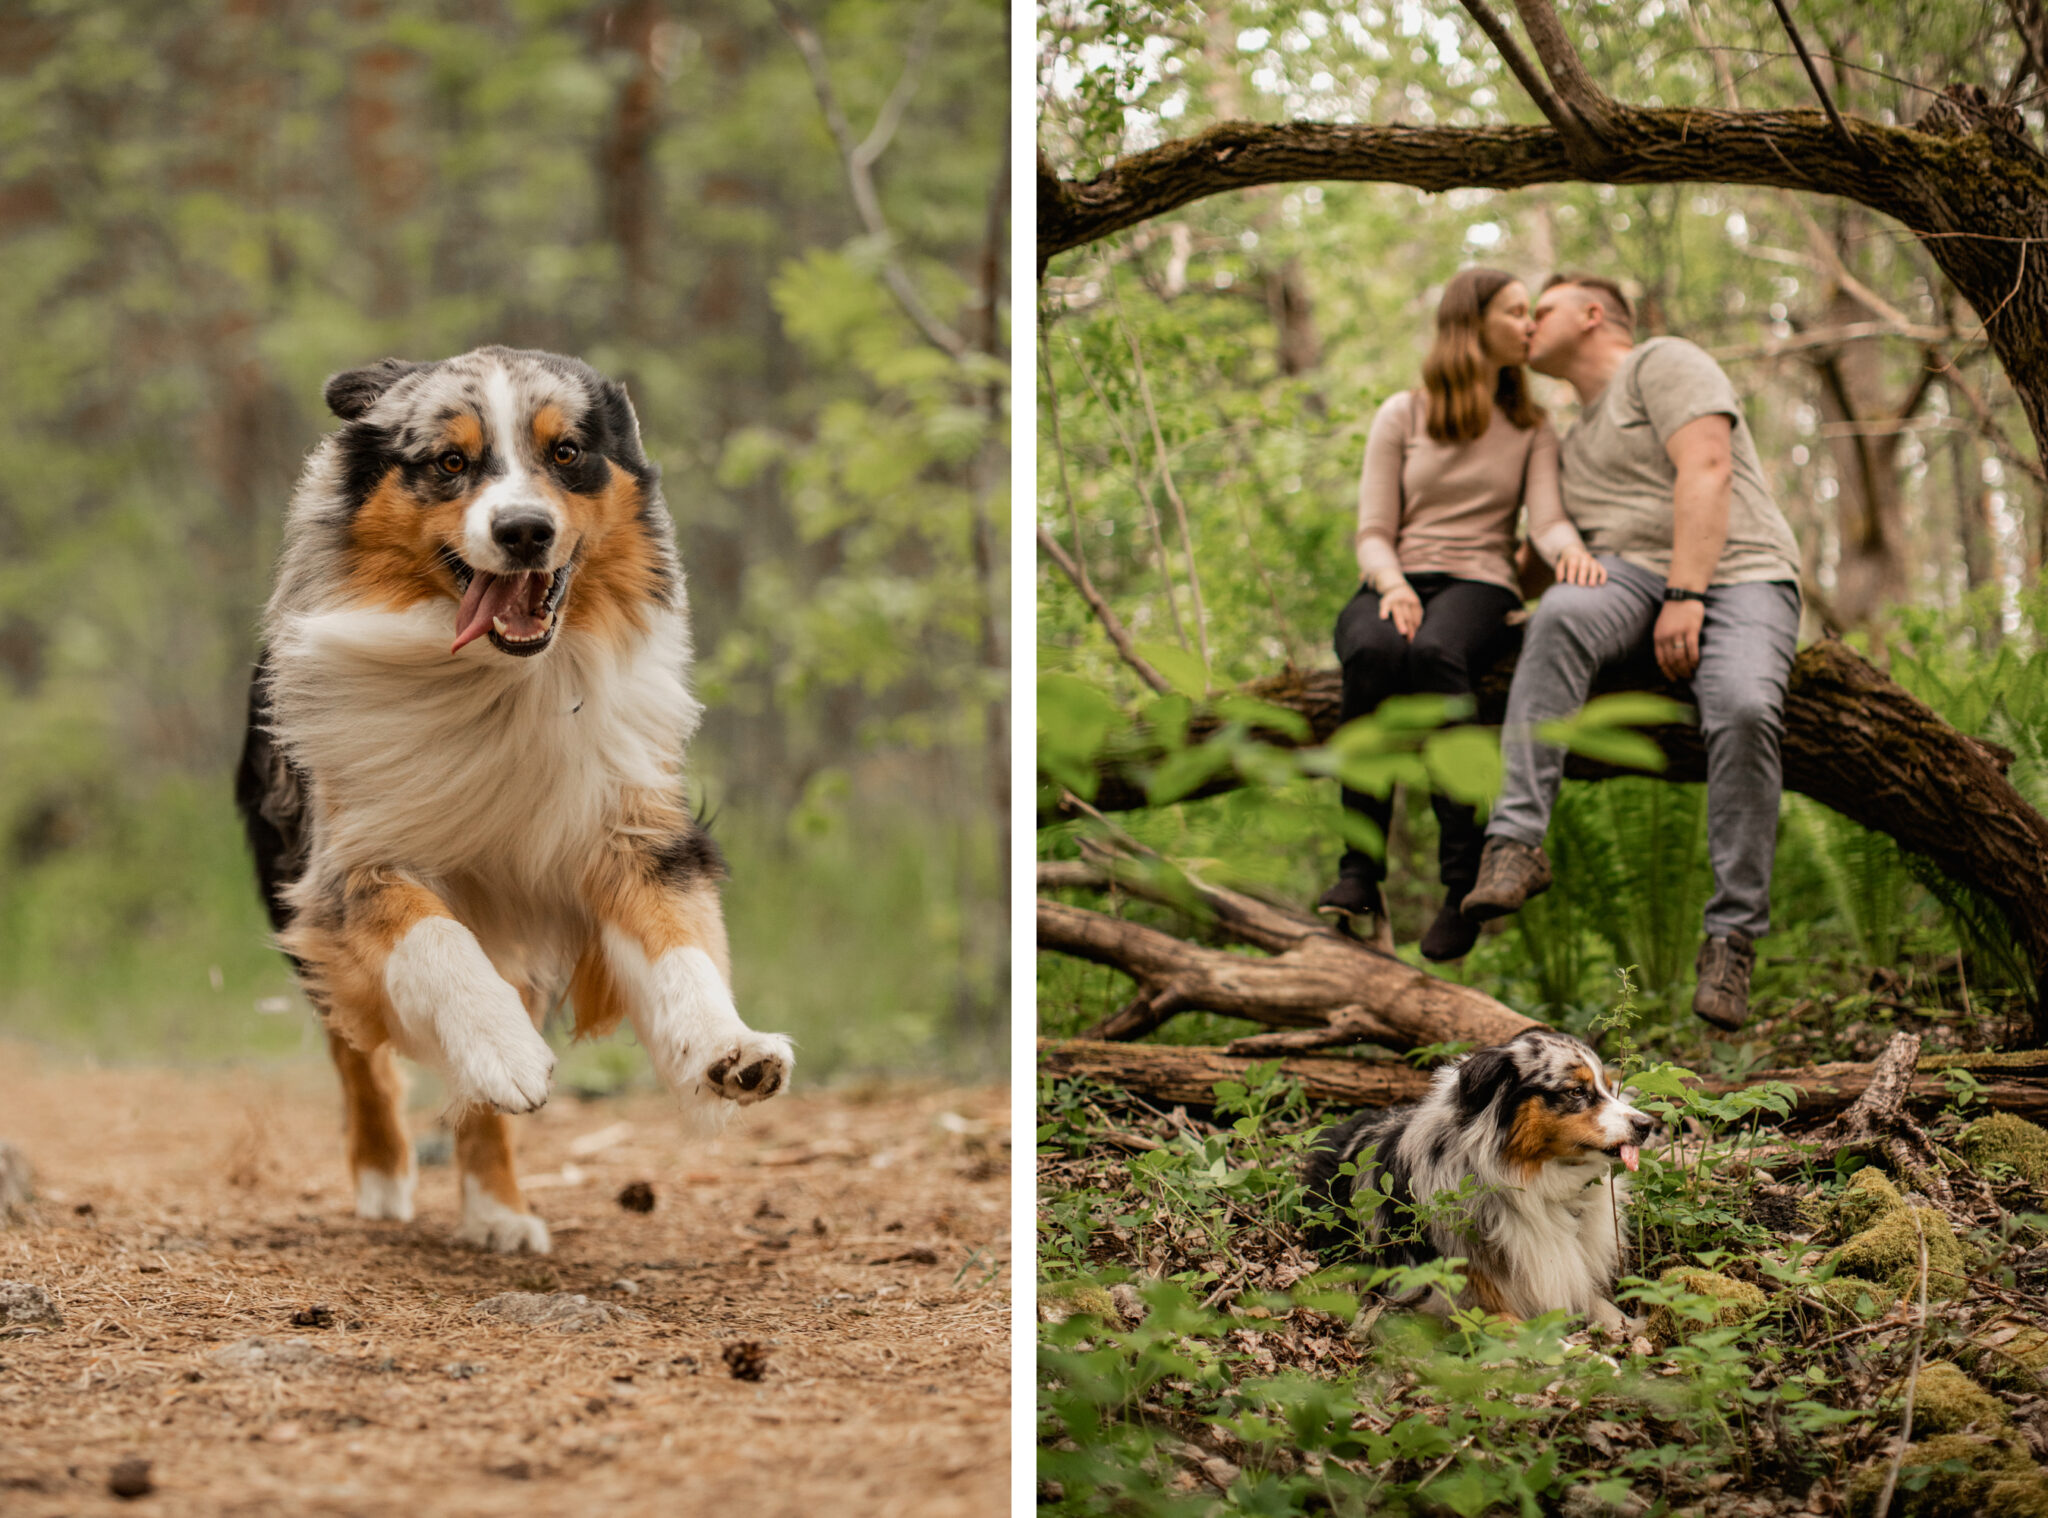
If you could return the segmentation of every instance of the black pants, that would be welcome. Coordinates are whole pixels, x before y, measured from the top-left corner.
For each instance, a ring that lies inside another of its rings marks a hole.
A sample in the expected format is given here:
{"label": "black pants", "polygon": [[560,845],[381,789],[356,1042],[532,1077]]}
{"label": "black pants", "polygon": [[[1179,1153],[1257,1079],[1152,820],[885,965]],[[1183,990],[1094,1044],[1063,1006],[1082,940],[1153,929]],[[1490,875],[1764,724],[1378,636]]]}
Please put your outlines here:
{"label": "black pants", "polygon": [[[1407,577],[1425,611],[1413,640],[1404,639],[1391,619],[1381,618],[1381,597],[1363,586],[1340,613],[1334,639],[1343,674],[1342,718],[1346,721],[1371,713],[1390,695],[1413,693],[1470,694],[1473,674],[1483,669],[1504,628],[1507,615],[1522,603],[1516,593],[1499,586],[1437,573],[1421,573]],[[1459,897],[1475,883],[1484,837],[1473,808],[1436,793],[1431,800],[1440,828],[1440,879],[1450,893]],[[1373,822],[1385,838],[1392,818],[1392,795],[1379,797],[1346,789],[1341,794],[1345,808]],[[1377,882],[1386,878],[1384,860],[1348,846],[1340,864],[1340,873]]]}

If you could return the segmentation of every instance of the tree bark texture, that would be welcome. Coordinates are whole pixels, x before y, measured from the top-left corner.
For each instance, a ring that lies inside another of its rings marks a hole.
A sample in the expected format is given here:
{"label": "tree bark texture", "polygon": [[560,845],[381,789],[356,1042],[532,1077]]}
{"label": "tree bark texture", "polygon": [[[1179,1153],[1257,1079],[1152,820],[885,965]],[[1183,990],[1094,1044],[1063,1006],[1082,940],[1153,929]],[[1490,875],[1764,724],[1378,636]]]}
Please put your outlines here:
{"label": "tree bark texture", "polygon": [[2048,163],[2012,125],[2017,113],[1989,104],[1968,86],[1953,86],[1913,127],[1891,127],[1851,118],[1844,135],[1819,110],[1642,109],[1602,98],[1595,119],[1574,118],[1575,141],[1550,126],[1419,127],[1395,124],[1259,123],[1233,121],[1125,158],[1086,183],[1066,180],[1040,156],[1037,241],[1041,275],[1049,258],[1207,196],[1266,184],[1324,180],[1398,183],[1433,193],[1469,186],[1505,190],[1569,181],[1617,184],[1708,182],[1774,187],[1842,197],[1896,219],[1911,231],[1987,325],[1987,336],[2026,411],[2039,449],[2048,455],[2048,259],[2029,253],[2048,219]]}
{"label": "tree bark texture", "polygon": [[[1217,1047],[1153,1045],[1076,1039],[1038,1041],[1038,1070],[1044,1076],[1095,1079],[1156,1100],[1198,1105],[1211,1104],[1216,1081],[1242,1081],[1255,1060]],[[1991,1107],[2039,1122],[2048,1118],[2048,1053],[1920,1057],[1908,1083],[1895,1093],[1904,1108],[1931,1115],[1954,1099],[1940,1072],[1949,1066],[1969,1069],[1984,1084]],[[1282,1060],[1281,1073],[1300,1081],[1313,1100],[1356,1107],[1382,1107],[1419,1101],[1428,1088],[1432,1073],[1399,1062],[1328,1055],[1301,1055]],[[1714,1096],[1768,1081],[1783,1081],[1797,1088],[1799,1098],[1787,1126],[1804,1127],[1839,1116],[1871,1088],[1877,1064],[1831,1063],[1813,1066],[1753,1071],[1740,1082],[1703,1078],[1698,1088]]]}
{"label": "tree bark texture", "polygon": [[[1838,640],[1822,639],[1799,652],[1789,681],[1783,742],[1784,784],[1928,859],[1947,876],[1984,894],[1998,905],[2026,952],[2038,981],[2048,985],[2048,823],[2025,802],[2003,774],[2011,756],[1997,746],[1961,733]],[[1288,672],[1246,685],[1243,693],[1306,717],[1314,743],[1326,741],[1341,723],[1341,675],[1336,669]],[[1644,730],[1667,756],[1663,779],[1704,781],[1705,751],[1696,727],[1674,725]],[[1139,771],[1145,755],[1106,770],[1094,804],[1103,812],[1148,805]],[[1478,718],[1483,724],[1500,722],[1518,648],[1509,649],[1478,684]],[[1648,689],[1685,700],[1690,693],[1640,666],[1608,670],[1596,689]],[[1572,755],[1565,771],[1570,778],[1605,779],[1626,772]],[[1201,742],[1221,725],[1211,717],[1190,724],[1189,742]],[[1239,783],[1225,774],[1198,794],[1212,794]],[[2040,1008],[2036,1008],[2036,1040],[2048,1043]]]}

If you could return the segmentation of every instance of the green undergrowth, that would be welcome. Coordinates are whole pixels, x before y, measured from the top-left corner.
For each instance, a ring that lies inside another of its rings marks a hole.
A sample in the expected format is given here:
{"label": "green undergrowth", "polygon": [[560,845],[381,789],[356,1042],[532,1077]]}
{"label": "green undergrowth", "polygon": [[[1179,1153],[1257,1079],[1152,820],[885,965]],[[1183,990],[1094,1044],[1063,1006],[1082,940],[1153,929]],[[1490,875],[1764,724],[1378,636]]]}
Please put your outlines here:
{"label": "green undergrowth", "polygon": [[[1402,1304],[1465,1286],[1458,1259],[1399,1271],[1323,1260],[1306,1248],[1302,1159],[1327,1120],[1271,1062],[1215,1087],[1212,1107],[1167,1108],[1091,1082],[1041,1079],[1039,1095],[1039,1510],[1078,1515],[1629,1513],[1701,1510],[1709,1496],[1766,1503],[1753,1511],[1842,1510],[1890,1446],[1916,1344],[1918,1264],[1900,1289],[1891,1257],[1866,1259],[1873,1234],[1915,1214],[1946,1246],[1931,1249],[1935,1306],[1918,1335],[1935,1410],[1923,1434],[2005,1435],[1981,1424],[2048,1391],[2048,1368],[2022,1365],[2030,1303],[2048,1296],[2042,1193],[2010,1174],[1992,1181],[1999,1206],[1960,1233],[1881,1173],[1852,1159],[1824,1165],[1772,1126],[1788,1105],[1783,1087],[1704,1097],[1678,1065],[1642,1059],[1617,1032],[1639,1101],[1685,1137],[1645,1151],[1622,1227],[1629,1255],[1617,1296],[1632,1322],[1611,1337],[1557,1312],[1516,1324],[1469,1309],[1432,1316]],[[1932,1512],[1950,1472],[1939,1460],[1903,1473],[1893,1512]],[[1931,1130],[1952,1146],[1969,1117],[1967,1093]],[[2048,1480],[2025,1459],[1998,1481]]]}
{"label": "green undergrowth", "polygon": [[[1002,983],[986,960],[1003,949],[1001,894],[990,828],[966,829],[886,802],[796,828],[783,818],[725,808],[710,824],[732,867],[725,898],[739,1004],[752,1026],[791,1033],[803,1082],[892,1072],[988,1079],[1003,1069],[1005,1008],[988,1003],[986,987]],[[0,1038],[23,1039],[55,1053],[123,1063],[325,1056],[323,1038],[283,959],[271,948],[241,830],[226,793],[173,779],[102,835],[72,842],[0,873]],[[628,1032],[574,1047],[556,1026],[559,1089],[600,1093],[653,1083],[651,1069]]]}

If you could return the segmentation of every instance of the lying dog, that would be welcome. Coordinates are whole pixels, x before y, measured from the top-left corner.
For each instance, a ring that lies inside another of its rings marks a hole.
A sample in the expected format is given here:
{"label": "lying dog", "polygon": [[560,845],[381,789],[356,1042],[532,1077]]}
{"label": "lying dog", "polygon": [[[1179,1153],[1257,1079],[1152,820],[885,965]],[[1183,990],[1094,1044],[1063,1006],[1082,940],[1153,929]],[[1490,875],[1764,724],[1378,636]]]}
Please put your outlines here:
{"label": "lying dog", "polygon": [[[1576,1038],[1546,1029],[1529,1029],[1505,1045],[1479,1050],[1437,1071],[1431,1090],[1419,1105],[1359,1114],[1322,1135],[1306,1174],[1311,1201],[1346,1216],[1355,1192],[1365,1188],[1389,1197],[1360,1225],[1362,1240],[1375,1263],[1411,1265],[1450,1255],[1467,1258],[1465,1304],[1517,1319],[1561,1308],[1612,1328],[1623,1320],[1609,1297],[1623,1257],[1620,1221],[1627,1181],[1611,1174],[1616,1161],[1634,1172],[1643,1141],[1660,1126],[1610,1087],[1596,1053]],[[1360,1237],[1321,1229],[1313,1241],[1327,1253],[1358,1246]],[[1477,1195],[1430,1210],[1431,1199],[1461,1190],[1469,1176],[1478,1182]],[[1360,1164],[1356,1178],[1337,1175],[1347,1161]],[[1411,1209],[1419,1204],[1428,1215],[1420,1224]]]}
{"label": "lying dog", "polygon": [[433,364],[391,360],[330,379],[325,400],[344,424],[312,451],[291,502],[236,790],[272,921],[326,1027],[346,1097],[348,1152],[360,1218],[410,1219],[415,1177],[394,1050],[436,1068],[456,1109],[464,1241],[502,1251],[548,1250],[548,1229],[523,1206],[503,1114],[531,1111],[545,1102],[555,1059],[537,1027],[567,993],[579,1036],[600,1034],[629,1018],[659,1075],[701,1127],[783,1088],[793,1063],[788,1038],[748,1030],[734,1008],[719,891],[723,861],[681,802],[682,753],[701,710],[686,688],[690,629],[672,526],[625,390],[576,360],[539,352],[487,348]]}

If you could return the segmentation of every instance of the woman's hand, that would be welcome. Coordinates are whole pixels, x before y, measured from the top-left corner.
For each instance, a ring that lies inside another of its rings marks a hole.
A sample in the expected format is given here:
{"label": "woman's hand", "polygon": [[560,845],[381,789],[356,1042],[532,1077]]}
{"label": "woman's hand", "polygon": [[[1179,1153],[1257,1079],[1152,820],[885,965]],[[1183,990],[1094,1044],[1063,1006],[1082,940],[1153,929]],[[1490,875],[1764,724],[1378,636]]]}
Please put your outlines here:
{"label": "woman's hand", "polygon": [[1580,586],[1591,587],[1605,584],[1608,578],[1606,570],[1593,555],[1583,549],[1568,549],[1560,556],[1556,565],[1557,578],[1562,582]]}
{"label": "woman's hand", "polygon": [[1403,583],[1380,594],[1380,616],[1393,622],[1398,632],[1406,639],[1412,640],[1423,619],[1423,608],[1418,595],[1409,585]]}

